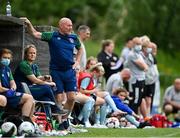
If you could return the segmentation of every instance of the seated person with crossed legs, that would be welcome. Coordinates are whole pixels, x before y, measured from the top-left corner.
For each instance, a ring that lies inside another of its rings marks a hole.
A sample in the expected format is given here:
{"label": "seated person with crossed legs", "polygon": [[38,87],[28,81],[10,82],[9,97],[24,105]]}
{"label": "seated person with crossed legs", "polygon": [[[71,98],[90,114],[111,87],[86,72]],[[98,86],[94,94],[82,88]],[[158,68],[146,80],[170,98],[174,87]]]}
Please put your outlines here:
{"label": "seated person with crossed legs", "polygon": [[[78,84],[79,91],[84,94],[88,96],[91,96],[96,101],[95,104],[96,105],[101,105],[100,112],[100,125],[98,126],[102,127],[104,126],[107,113],[106,109],[108,104],[112,109],[115,112],[112,114],[117,115],[123,115],[126,113],[124,112],[123,112],[118,109],[117,108],[114,103],[108,92],[106,92],[102,91],[97,88],[96,89],[96,85],[95,81],[104,74],[104,68],[103,68],[101,63],[97,63],[96,65],[91,66],[89,72],[81,72],[79,73]],[[96,123],[99,124],[99,120],[96,120]]]}
{"label": "seated person with crossed legs", "polygon": [[[21,82],[25,82],[28,86],[35,100],[46,101],[51,101],[55,103],[56,103],[56,105],[52,105],[51,108],[53,113],[58,114],[66,114],[67,112],[61,109],[57,103],[54,96],[54,92],[52,88],[53,87],[57,86],[56,85],[55,83],[51,81],[51,79],[50,75],[47,82],[46,78],[47,80],[47,76],[45,76],[45,77],[40,74],[39,67],[34,62],[36,58],[37,51],[35,46],[31,44],[27,46],[24,51],[24,60],[20,62],[19,66],[16,68],[15,73],[15,79],[17,83],[18,89],[18,90],[22,90]],[[48,106],[46,109],[48,110]]]}

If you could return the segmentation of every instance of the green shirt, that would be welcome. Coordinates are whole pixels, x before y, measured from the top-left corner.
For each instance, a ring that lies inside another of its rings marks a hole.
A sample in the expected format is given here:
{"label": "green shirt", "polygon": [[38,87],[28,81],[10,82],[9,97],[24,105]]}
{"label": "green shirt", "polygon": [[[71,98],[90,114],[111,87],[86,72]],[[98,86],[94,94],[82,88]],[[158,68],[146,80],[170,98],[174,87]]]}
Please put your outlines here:
{"label": "green shirt", "polygon": [[9,75],[10,81],[15,79],[13,77],[11,70]]}
{"label": "green shirt", "polygon": [[[42,32],[41,39],[42,40],[46,41],[50,41],[53,36],[53,33],[55,32]],[[81,47],[81,43],[80,42],[78,37],[77,42],[76,48],[79,49]],[[71,35],[75,35],[77,34],[73,34]]]}
{"label": "green shirt", "polygon": [[37,64],[29,64],[29,62],[28,62],[25,60],[21,62],[19,66],[20,71],[24,73],[23,74],[26,76],[35,74],[34,75],[37,77],[42,75],[41,74],[39,70],[39,66],[38,68]]}
{"label": "green shirt", "polygon": [[52,39],[53,33],[54,32],[42,32],[41,39],[42,40],[46,41],[50,41],[51,37]]}

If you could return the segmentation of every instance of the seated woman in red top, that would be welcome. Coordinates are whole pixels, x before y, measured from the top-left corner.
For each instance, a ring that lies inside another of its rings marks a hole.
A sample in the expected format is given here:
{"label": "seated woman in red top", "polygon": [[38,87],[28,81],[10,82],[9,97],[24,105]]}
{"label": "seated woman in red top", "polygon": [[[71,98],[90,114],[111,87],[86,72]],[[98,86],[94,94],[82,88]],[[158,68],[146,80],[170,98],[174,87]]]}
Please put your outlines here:
{"label": "seated woman in red top", "polygon": [[[109,105],[112,109],[115,115],[116,114],[125,114],[125,112],[123,112],[118,109],[117,108],[114,102],[108,92],[103,91],[97,88],[97,82],[96,84],[97,79],[103,75],[104,73],[104,68],[103,68],[101,63],[97,63],[97,64],[91,67],[89,71],[91,72],[81,72],[79,73],[78,84],[79,91],[84,94],[88,96],[94,97],[93,98],[96,102],[95,101],[95,105],[100,105],[100,121],[98,120],[97,119],[96,123],[101,125],[104,126],[107,113],[107,105]],[[106,102],[103,104],[104,100]]]}

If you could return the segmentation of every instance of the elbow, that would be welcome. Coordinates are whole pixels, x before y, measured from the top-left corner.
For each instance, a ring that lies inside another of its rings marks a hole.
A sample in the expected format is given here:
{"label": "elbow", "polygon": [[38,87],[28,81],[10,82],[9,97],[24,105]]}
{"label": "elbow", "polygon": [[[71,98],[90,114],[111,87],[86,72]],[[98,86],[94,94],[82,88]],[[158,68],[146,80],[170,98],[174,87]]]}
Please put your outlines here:
{"label": "elbow", "polygon": [[37,31],[33,31],[32,34],[36,39],[38,35]]}
{"label": "elbow", "polygon": [[35,29],[32,33],[32,34],[35,38],[40,39],[41,37],[41,33],[36,31]]}

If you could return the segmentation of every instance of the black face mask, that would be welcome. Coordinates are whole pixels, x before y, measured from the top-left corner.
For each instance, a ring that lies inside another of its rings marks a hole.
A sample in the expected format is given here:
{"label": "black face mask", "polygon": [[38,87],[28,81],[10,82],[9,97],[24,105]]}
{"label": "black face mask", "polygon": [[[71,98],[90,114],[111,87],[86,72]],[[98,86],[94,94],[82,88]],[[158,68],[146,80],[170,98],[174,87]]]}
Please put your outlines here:
{"label": "black face mask", "polygon": [[123,78],[123,82],[128,82],[129,78]]}

